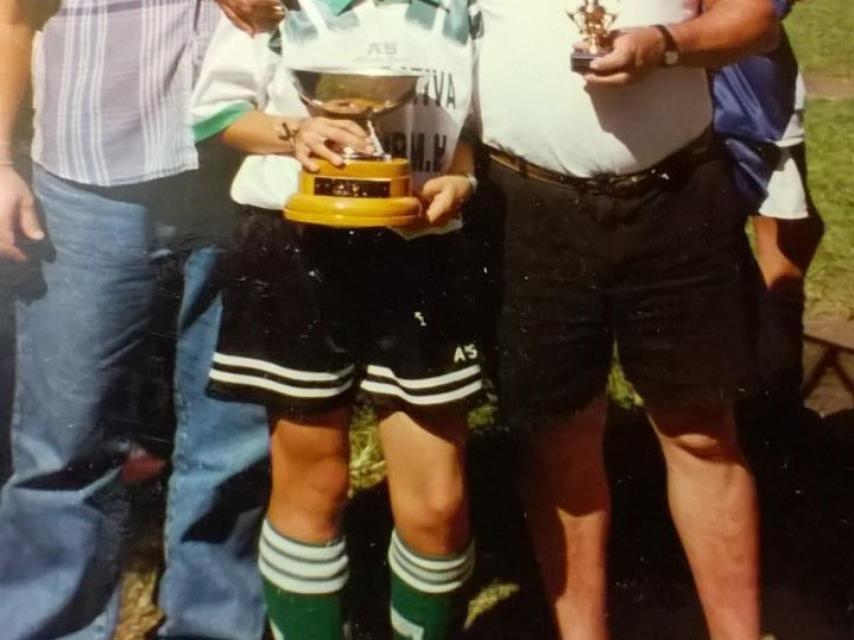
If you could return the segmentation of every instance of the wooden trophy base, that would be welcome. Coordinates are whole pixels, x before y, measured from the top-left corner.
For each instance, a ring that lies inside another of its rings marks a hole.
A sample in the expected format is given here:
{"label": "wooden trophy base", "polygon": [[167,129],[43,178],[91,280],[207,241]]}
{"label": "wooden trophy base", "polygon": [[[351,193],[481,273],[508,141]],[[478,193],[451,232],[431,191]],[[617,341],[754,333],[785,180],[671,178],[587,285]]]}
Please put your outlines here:
{"label": "wooden trophy base", "polygon": [[299,191],[289,199],[283,213],[288,220],[334,227],[356,228],[361,227],[398,227],[407,226],[421,219],[422,207],[420,201],[411,195],[411,178],[408,160],[399,158],[388,159],[348,160],[344,167],[339,168],[324,160],[317,161],[321,168],[315,173],[301,172]]}

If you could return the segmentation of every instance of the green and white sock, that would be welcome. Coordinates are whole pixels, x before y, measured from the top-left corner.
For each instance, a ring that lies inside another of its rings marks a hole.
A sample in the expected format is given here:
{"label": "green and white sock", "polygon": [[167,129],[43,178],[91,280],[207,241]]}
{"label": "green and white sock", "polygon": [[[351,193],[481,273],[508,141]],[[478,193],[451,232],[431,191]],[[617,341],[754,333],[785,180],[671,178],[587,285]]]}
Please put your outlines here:
{"label": "green and white sock", "polygon": [[457,636],[465,619],[466,609],[465,586],[474,569],[474,544],[470,544],[463,553],[442,557],[431,557],[420,555],[406,546],[395,531],[391,538],[388,557],[392,573],[391,598],[391,621],[394,640],[449,640]]}
{"label": "green and white sock", "polygon": [[264,521],[259,548],[259,568],[264,580],[264,594],[273,636],[278,640],[343,640],[343,619],[340,593],[348,577],[348,561],[343,537],[324,544],[303,543],[286,537],[277,532],[269,522]]}

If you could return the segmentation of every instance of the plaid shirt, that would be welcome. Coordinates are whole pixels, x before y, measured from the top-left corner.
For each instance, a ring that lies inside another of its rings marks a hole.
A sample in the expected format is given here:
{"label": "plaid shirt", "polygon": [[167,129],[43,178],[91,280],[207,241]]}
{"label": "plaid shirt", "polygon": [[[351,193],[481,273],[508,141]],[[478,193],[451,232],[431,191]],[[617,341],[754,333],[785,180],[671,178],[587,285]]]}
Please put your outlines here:
{"label": "plaid shirt", "polygon": [[215,0],[62,0],[59,10],[38,34],[34,46],[33,75],[35,118],[32,156],[36,163],[62,178],[85,184],[108,186],[140,182],[160,178],[198,167],[189,114],[189,99],[208,41],[220,15]]}

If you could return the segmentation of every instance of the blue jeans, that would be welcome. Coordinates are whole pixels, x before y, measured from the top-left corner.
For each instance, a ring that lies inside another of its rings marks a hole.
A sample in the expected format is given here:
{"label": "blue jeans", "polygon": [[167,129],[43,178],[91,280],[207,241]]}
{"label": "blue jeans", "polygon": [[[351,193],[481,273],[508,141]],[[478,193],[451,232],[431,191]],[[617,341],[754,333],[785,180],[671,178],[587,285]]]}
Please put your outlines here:
{"label": "blue jeans", "polygon": [[184,292],[178,319],[174,379],[177,430],[165,528],[166,568],[158,593],[166,621],[158,633],[165,638],[235,640],[260,639],[264,626],[261,583],[255,567],[256,537],[267,499],[261,482],[251,482],[254,473],[266,473],[267,441],[266,415],[262,407],[216,401],[204,395],[221,309],[212,276],[219,252],[214,239],[200,234],[216,225],[188,206],[194,175],[189,174],[127,187],[92,188],[65,181],[36,167],[33,188],[45,219],[48,237],[39,267],[17,306],[17,376],[12,424],[13,474],[0,495],[0,636],[6,640],[66,639],[107,640],[113,636],[118,614],[122,543],[128,511],[127,493],[118,479],[137,402],[132,389],[153,311],[155,262],[180,246],[188,256],[183,264]]}
{"label": "blue jeans", "polygon": [[11,469],[9,434],[9,426],[12,392],[12,383],[14,378],[13,353],[14,336],[13,307],[12,300],[9,291],[4,282],[5,270],[0,265],[0,487],[5,481]]}

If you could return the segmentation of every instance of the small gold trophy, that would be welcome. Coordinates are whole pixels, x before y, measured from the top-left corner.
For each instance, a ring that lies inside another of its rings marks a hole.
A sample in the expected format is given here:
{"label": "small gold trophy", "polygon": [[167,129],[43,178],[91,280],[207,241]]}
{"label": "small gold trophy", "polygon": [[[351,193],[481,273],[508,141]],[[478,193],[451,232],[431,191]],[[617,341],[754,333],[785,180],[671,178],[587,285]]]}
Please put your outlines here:
{"label": "small gold trophy", "polygon": [[586,45],[586,50],[575,50],[571,57],[571,67],[573,71],[580,73],[587,73],[593,60],[611,51],[613,35],[610,30],[617,17],[616,13],[609,12],[602,6],[598,0],[585,0],[577,9],[566,12],[579,29]]}
{"label": "small gold trophy", "polygon": [[374,153],[366,154],[346,147],[342,153],[346,163],[342,168],[322,159],[316,160],[320,168],[316,173],[301,171],[298,192],[289,199],[284,208],[285,217],[293,221],[339,227],[406,226],[421,218],[421,202],[411,194],[411,178],[408,159],[393,158],[383,150],[374,127],[373,118],[398,108],[412,99],[417,81],[423,74],[378,68],[354,70],[319,68],[315,69],[290,69],[298,93],[308,106],[330,118],[346,118],[356,121],[368,131],[373,141]]}

